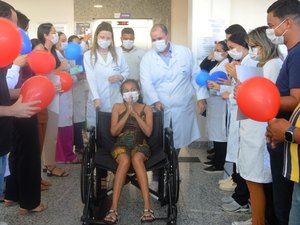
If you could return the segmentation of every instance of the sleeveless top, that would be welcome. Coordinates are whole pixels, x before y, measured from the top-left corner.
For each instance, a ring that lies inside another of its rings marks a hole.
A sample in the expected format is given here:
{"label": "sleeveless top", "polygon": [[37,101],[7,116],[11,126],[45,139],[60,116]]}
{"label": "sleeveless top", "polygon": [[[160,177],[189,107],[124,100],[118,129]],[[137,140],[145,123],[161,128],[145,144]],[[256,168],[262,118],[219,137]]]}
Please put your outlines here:
{"label": "sleeveless top", "polygon": [[[117,139],[116,144],[118,146],[125,146],[131,149],[138,145],[142,145],[146,143],[147,138],[145,134],[142,131],[138,124],[138,123],[134,117],[130,115],[122,131],[119,135]],[[146,118],[146,115],[144,111],[144,109],[146,105],[145,104],[139,116],[141,117],[144,122]],[[119,121],[124,117],[127,112],[127,107],[126,110],[119,115],[118,121]]]}

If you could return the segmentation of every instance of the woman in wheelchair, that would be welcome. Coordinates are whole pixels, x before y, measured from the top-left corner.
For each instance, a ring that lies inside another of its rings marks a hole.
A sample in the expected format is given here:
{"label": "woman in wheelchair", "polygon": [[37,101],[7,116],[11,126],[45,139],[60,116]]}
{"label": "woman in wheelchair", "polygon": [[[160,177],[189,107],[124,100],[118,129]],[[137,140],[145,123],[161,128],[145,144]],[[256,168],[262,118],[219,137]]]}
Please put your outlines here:
{"label": "woman in wheelchair", "polygon": [[113,106],[111,124],[111,134],[117,138],[117,140],[112,151],[112,155],[118,164],[114,179],[113,190],[112,204],[111,208],[104,219],[107,223],[112,224],[117,223],[118,219],[117,209],[120,196],[123,186],[125,182],[127,173],[133,168],[135,172],[141,191],[144,202],[144,207],[143,214],[141,218],[141,222],[149,222],[154,221],[155,217],[151,207],[148,183],[148,179],[144,163],[151,155],[150,149],[147,143],[147,138],[152,134],[153,120],[153,116],[152,109],[148,106],[141,104],[140,88],[136,80],[128,79],[121,86],[121,93],[125,103],[117,103]]}

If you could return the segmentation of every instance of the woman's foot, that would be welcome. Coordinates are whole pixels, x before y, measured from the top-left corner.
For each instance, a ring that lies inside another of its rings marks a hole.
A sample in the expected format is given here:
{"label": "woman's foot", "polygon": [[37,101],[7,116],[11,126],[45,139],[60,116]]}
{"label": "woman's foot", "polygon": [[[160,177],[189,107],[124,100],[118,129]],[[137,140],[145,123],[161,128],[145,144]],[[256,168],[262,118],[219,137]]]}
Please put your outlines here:
{"label": "woman's foot", "polygon": [[143,212],[143,216],[142,214],[141,221],[142,223],[147,222],[152,222],[156,219],[155,218],[153,210],[149,209],[144,209]]}
{"label": "woman's foot", "polygon": [[46,206],[48,205],[40,204],[39,206],[34,209],[30,210],[25,209],[21,208],[20,207],[19,214],[23,216],[27,215],[31,213],[36,213],[45,211],[48,207]]}
{"label": "woman's foot", "polygon": [[82,161],[81,160],[77,155],[76,158],[72,161],[68,162],[71,164],[81,164]]}
{"label": "woman's foot", "polygon": [[118,214],[116,210],[110,209],[107,213],[104,219],[104,221],[108,224],[116,224],[118,221]]}
{"label": "woman's foot", "polygon": [[10,207],[14,206],[18,204],[17,202],[10,200],[4,199],[4,206],[6,207]]}
{"label": "woman's foot", "polygon": [[52,186],[52,185],[49,181],[41,179],[41,184],[45,186]]}
{"label": "woman's foot", "polygon": [[49,167],[48,165],[47,171],[47,175],[49,176],[64,177],[68,176],[69,174],[65,171],[58,167],[54,166],[55,167]]}

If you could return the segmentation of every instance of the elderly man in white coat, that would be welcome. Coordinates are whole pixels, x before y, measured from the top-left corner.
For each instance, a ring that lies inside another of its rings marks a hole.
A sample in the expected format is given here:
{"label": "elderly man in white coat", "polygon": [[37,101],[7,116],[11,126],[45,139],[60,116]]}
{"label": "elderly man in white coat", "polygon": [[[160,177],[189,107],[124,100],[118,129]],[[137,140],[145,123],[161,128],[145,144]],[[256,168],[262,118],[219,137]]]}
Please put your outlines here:
{"label": "elderly man in white coat", "polygon": [[209,97],[208,90],[204,87],[197,87],[195,80],[195,75],[199,72],[199,68],[194,59],[192,53],[188,48],[171,43],[169,39],[169,34],[165,25],[161,24],[157,24],[152,27],[150,34],[154,48],[147,52],[142,59],[140,66],[140,79],[144,96],[144,102],[149,105],[153,105],[158,110],[164,110],[164,127],[172,126],[174,138],[174,146],[177,150],[177,154],[179,154],[179,149],[188,145],[200,137],[199,129],[196,116],[196,109],[194,99],[195,94],[197,94],[197,104],[201,114],[205,109],[206,104],[205,99]]}

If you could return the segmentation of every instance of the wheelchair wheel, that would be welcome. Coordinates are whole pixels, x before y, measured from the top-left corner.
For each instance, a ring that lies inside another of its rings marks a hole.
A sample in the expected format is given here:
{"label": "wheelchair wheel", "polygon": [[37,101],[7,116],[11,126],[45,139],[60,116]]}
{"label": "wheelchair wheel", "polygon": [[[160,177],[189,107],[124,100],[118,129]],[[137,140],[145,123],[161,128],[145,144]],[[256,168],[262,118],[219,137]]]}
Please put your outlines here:
{"label": "wheelchair wheel", "polygon": [[83,204],[85,204],[88,196],[87,197],[88,193],[88,165],[89,161],[88,156],[88,152],[86,148],[83,155],[83,157],[81,167],[81,199]]}

